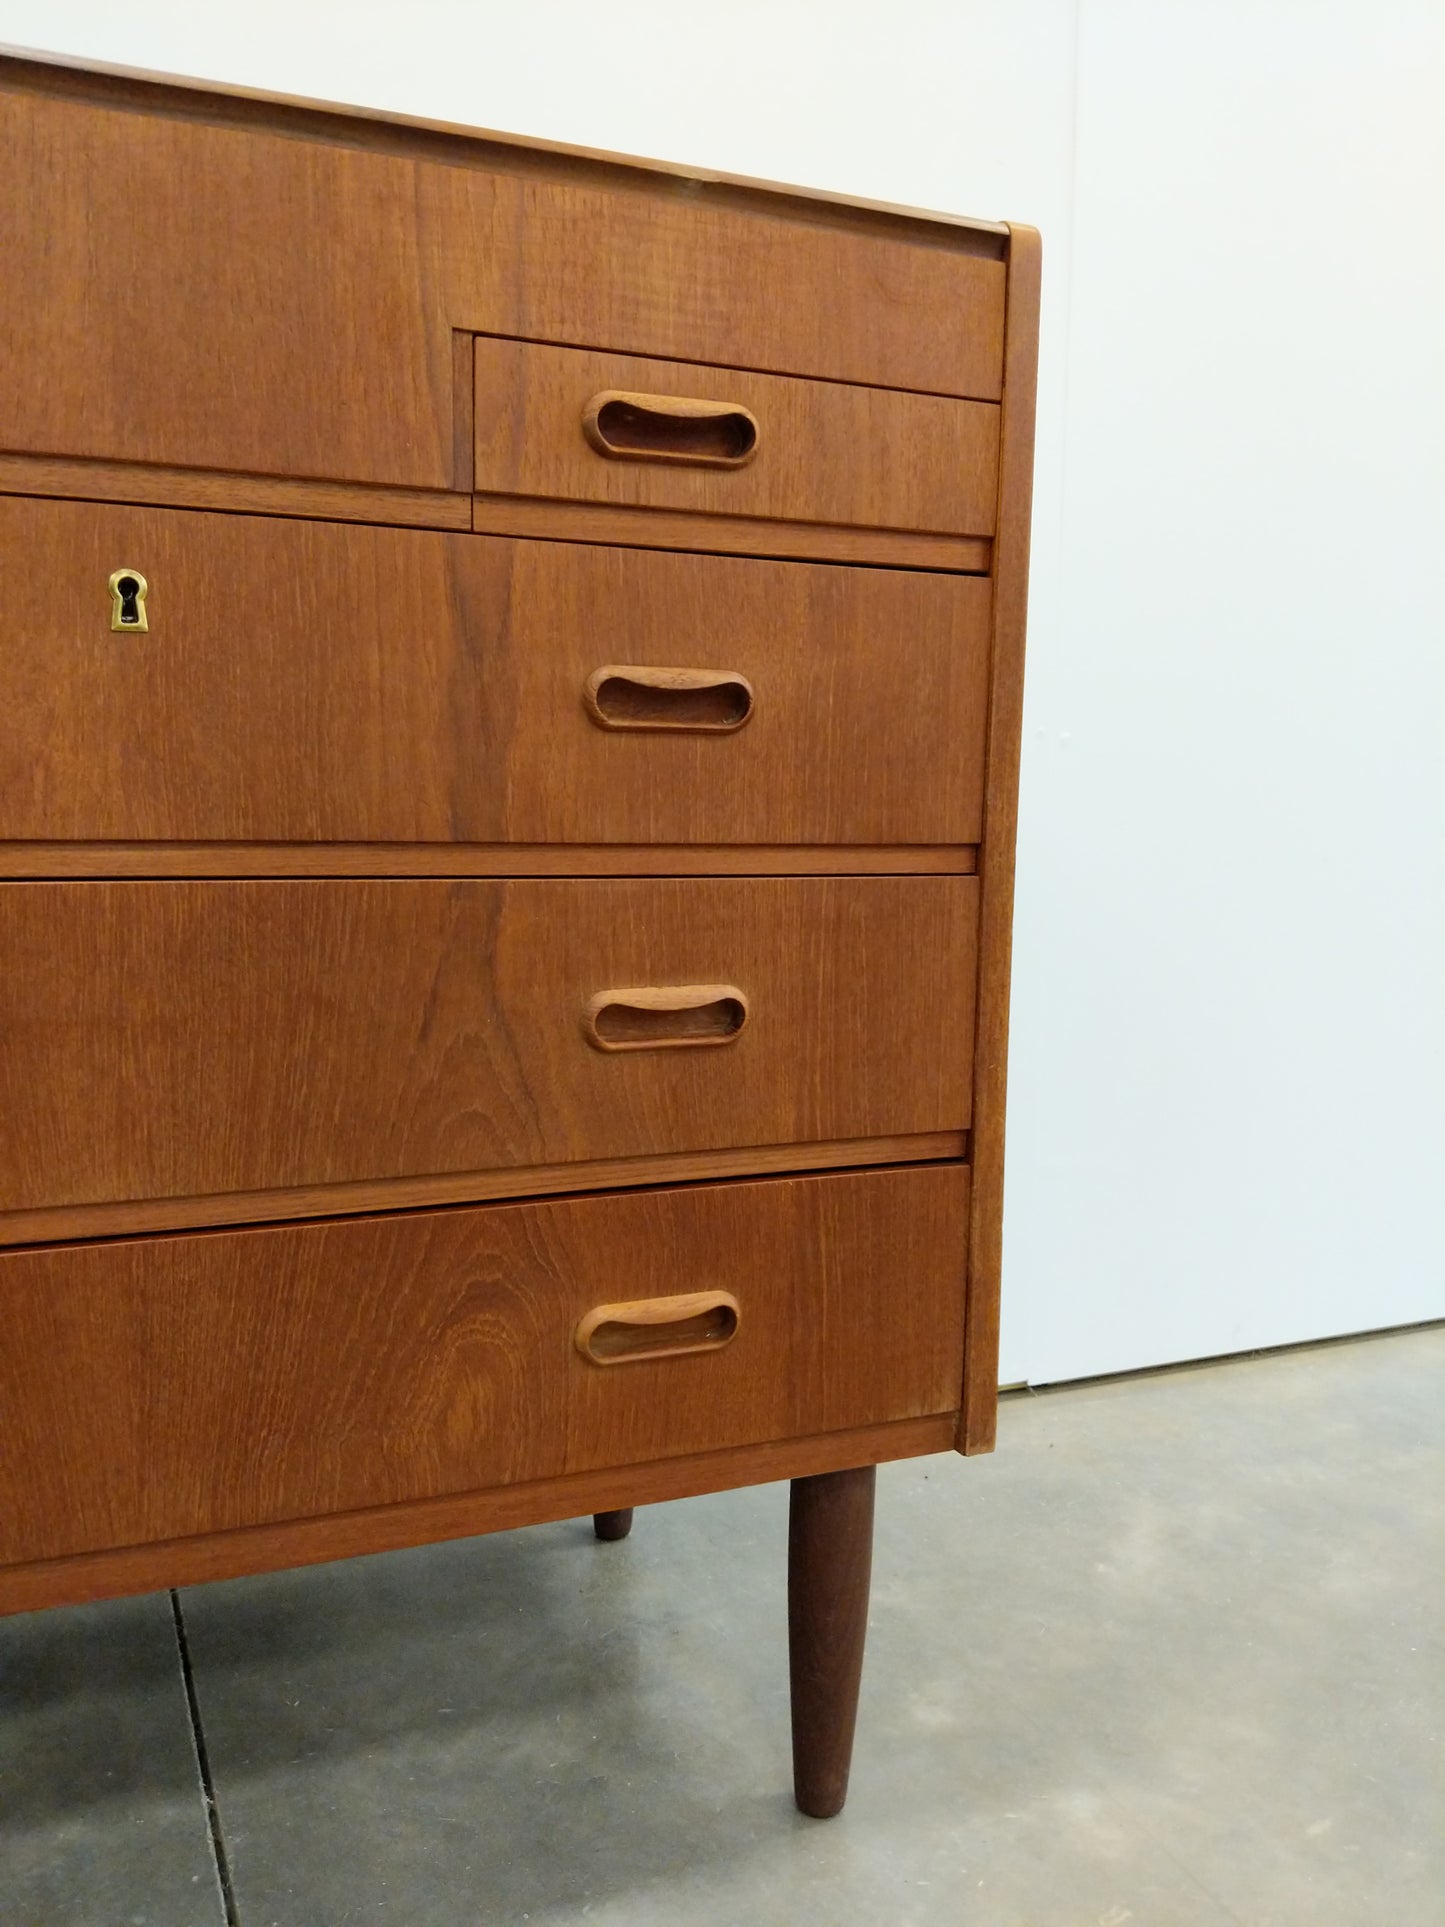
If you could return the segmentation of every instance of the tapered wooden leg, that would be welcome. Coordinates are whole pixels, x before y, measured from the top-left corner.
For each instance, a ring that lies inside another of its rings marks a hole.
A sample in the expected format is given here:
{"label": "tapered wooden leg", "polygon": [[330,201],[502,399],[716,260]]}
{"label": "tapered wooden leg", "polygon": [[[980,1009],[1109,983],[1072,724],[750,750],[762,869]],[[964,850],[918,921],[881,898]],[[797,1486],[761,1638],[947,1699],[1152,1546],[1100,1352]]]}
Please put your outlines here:
{"label": "tapered wooden leg", "polygon": [[802,1813],[828,1819],[840,1811],[846,1798],[866,1632],[870,1582],[876,1468],[869,1467],[796,1479],[792,1482],[789,1537],[789,1633],[795,1799]]}
{"label": "tapered wooden leg", "polygon": [[597,1538],[604,1541],[621,1541],[629,1535],[633,1520],[633,1508],[628,1508],[597,1513],[593,1515],[594,1530]]}

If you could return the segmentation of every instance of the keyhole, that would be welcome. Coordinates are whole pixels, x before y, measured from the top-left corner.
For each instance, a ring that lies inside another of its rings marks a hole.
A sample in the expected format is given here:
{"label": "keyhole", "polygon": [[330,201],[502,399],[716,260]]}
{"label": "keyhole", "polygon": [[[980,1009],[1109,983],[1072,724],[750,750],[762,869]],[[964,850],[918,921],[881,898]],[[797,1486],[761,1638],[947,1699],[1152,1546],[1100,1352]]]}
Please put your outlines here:
{"label": "keyhole", "polygon": [[109,577],[109,588],[112,599],[111,631],[130,630],[143,632],[148,630],[145,602],[148,591],[147,579],[137,570],[122,567]]}

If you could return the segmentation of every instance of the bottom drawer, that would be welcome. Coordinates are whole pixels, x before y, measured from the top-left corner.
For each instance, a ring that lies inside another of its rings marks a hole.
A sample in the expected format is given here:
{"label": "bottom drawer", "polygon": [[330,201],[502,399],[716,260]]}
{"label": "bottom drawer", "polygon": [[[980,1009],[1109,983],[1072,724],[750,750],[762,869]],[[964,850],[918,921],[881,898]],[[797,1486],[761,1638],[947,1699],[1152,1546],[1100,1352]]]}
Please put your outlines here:
{"label": "bottom drawer", "polygon": [[[22,1251],[0,1255],[0,1565],[317,1515],[956,1410],[962,1374],[967,1169],[939,1166],[689,1187]],[[589,1320],[598,1307],[692,1297],[676,1307]]]}

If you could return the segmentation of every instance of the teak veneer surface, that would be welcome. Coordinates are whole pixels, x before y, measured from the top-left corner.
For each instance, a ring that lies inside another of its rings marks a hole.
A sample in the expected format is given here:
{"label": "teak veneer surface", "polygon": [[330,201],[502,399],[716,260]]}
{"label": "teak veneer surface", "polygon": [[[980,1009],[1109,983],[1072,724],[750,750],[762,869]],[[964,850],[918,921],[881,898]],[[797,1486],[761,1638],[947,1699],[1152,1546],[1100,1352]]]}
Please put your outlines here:
{"label": "teak veneer surface", "polygon": [[[984,579],[743,560],[243,516],[0,498],[0,553],[25,560],[0,658],[0,840],[636,844],[972,844],[980,836],[991,589]],[[583,700],[589,677],[607,664],[719,670],[748,678],[756,699],[746,725],[724,736],[599,728]],[[109,576],[124,565],[147,579],[145,633],[112,632]]]}
{"label": "teak veneer surface", "polygon": [[947,229],[819,217],[762,196],[745,208],[689,196],[672,182],[576,164],[567,174],[539,169],[500,146],[456,140],[434,157],[369,147],[366,122],[338,141],[334,115],[294,115],[284,134],[204,99],[137,82],[67,86],[63,72],[0,58],[0,139],[7,157],[0,337],[25,378],[0,385],[0,447],[10,451],[434,489],[465,487],[453,436],[460,409],[453,332],[474,332],[993,400],[999,395],[1004,264],[951,244]]}
{"label": "teak veneer surface", "polygon": [[992,550],[991,538],[896,529],[786,521],[704,512],[490,494],[473,497],[472,526],[477,532],[652,548],[922,570],[988,574]]}
{"label": "teak veneer surface", "polygon": [[670,1153],[545,1166],[519,1165],[510,1168],[205,1195],[108,1202],[0,1212],[0,1246],[28,1245],[230,1225],[271,1223],[527,1197],[555,1196],[652,1185],[904,1163],[966,1160],[968,1132],[946,1131],[780,1145],[744,1145],[698,1152]]}
{"label": "teak veneer surface", "polygon": [[[603,879],[572,881],[322,880],[9,883],[0,889],[0,1209],[236,1192],[742,1146],[961,1130],[968,1122],[975,879],[924,877]],[[583,1026],[590,999],[618,987],[735,984],[752,1003],[745,1029],[726,1046],[603,1052],[589,1046]]]}
{"label": "teak veneer surface", "polygon": [[[827,381],[805,381],[737,370],[481,338],[476,343],[474,486],[477,491],[819,523],[988,536],[996,514],[998,411],[994,405]],[[589,400],[607,390],[739,405],[757,418],[756,451],[741,467],[608,458],[589,444],[581,428]]]}
{"label": "teak veneer surface", "polygon": [[[214,510],[227,513],[428,528],[694,552],[788,558],[898,568],[988,574],[992,538],[902,530],[763,520],[752,517],[537,499],[242,474],[131,463],[0,453],[0,494]],[[470,473],[470,414],[468,410],[466,471]]]}
{"label": "teak veneer surface", "polygon": [[473,526],[472,497],[455,491],[399,488],[237,474],[198,469],[0,452],[0,495],[157,505],[165,507],[437,529],[468,530]]}
{"label": "teak veneer surface", "polygon": [[0,1614],[194,1584],[586,1515],[947,1450],[952,1444],[958,1413],[946,1413],[692,1454],[425,1499],[379,1506],[0,1567]]}
{"label": "teak veneer surface", "polygon": [[881,215],[886,232],[901,220],[922,237],[932,227],[946,230],[934,239],[992,260],[1004,260],[1007,223],[728,172],[401,113],[372,106],[348,105],[51,52],[5,45],[0,52],[17,83],[57,97],[128,106],[137,111],[166,112],[249,129],[268,127],[303,136],[394,153],[444,155],[461,164],[484,164],[488,153],[505,165],[559,178],[603,179],[640,191],[673,191],[688,198],[827,220],[852,228],[868,224],[860,217]]}
{"label": "teak veneer surface", "polygon": [[[0,1351],[5,1450],[0,1456],[0,1564],[327,1514],[954,1410],[963,1315],[966,1169],[937,1167],[754,1182],[10,1253],[0,1258],[7,1341]],[[602,1367],[584,1361],[573,1344],[575,1326],[596,1305],[724,1288],[741,1307],[736,1337],[716,1351]]]}
{"label": "teak veneer surface", "polygon": [[554,845],[449,843],[353,844],[56,842],[29,840],[0,842],[0,878],[45,879],[100,877],[435,876],[554,877],[716,875],[970,874],[976,870],[976,849],[965,845]]}
{"label": "teak veneer surface", "polygon": [[[0,681],[0,1611],[199,1580],[780,1477],[847,1476],[799,1489],[794,1587],[800,1803],[822,1814],[841,1801],[866,1601],[865,1465],[994,1439],[1011,920],[1039,300],[1038,236],[425,123],[0,53],[1,235],[0,536],[7,630]],[[112,630],[109,581],[124,569],[147,579],[146,630]],[[577,1321],[618,1303],[635,1313],[602,1319],[604,1364],[577,1350]],[[614,1362],[655,1332],[708,1350]],[[656,1325],[654,1298],[711,1308]]]}

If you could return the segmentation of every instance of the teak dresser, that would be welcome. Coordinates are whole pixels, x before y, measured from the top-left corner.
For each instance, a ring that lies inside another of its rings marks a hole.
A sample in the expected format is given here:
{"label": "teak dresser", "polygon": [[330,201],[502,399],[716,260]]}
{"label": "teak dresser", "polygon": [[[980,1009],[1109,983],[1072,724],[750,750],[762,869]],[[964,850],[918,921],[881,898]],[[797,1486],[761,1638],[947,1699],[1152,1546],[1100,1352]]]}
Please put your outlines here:
{"label": "teak dresser", "polygon": [[635,1503],[791,1478],[790,1609],[796,1794],[805,1812],[834,1813],[844,1800],[866,1612],[875,1464],[993,1443],[1009,955],[1040,260],[1036,234],[388,117],[13,56],[0,62],[4,120],[0,547],[0,1609],[27,1610],[592,1513],[601,1537],[622,1537]]}

